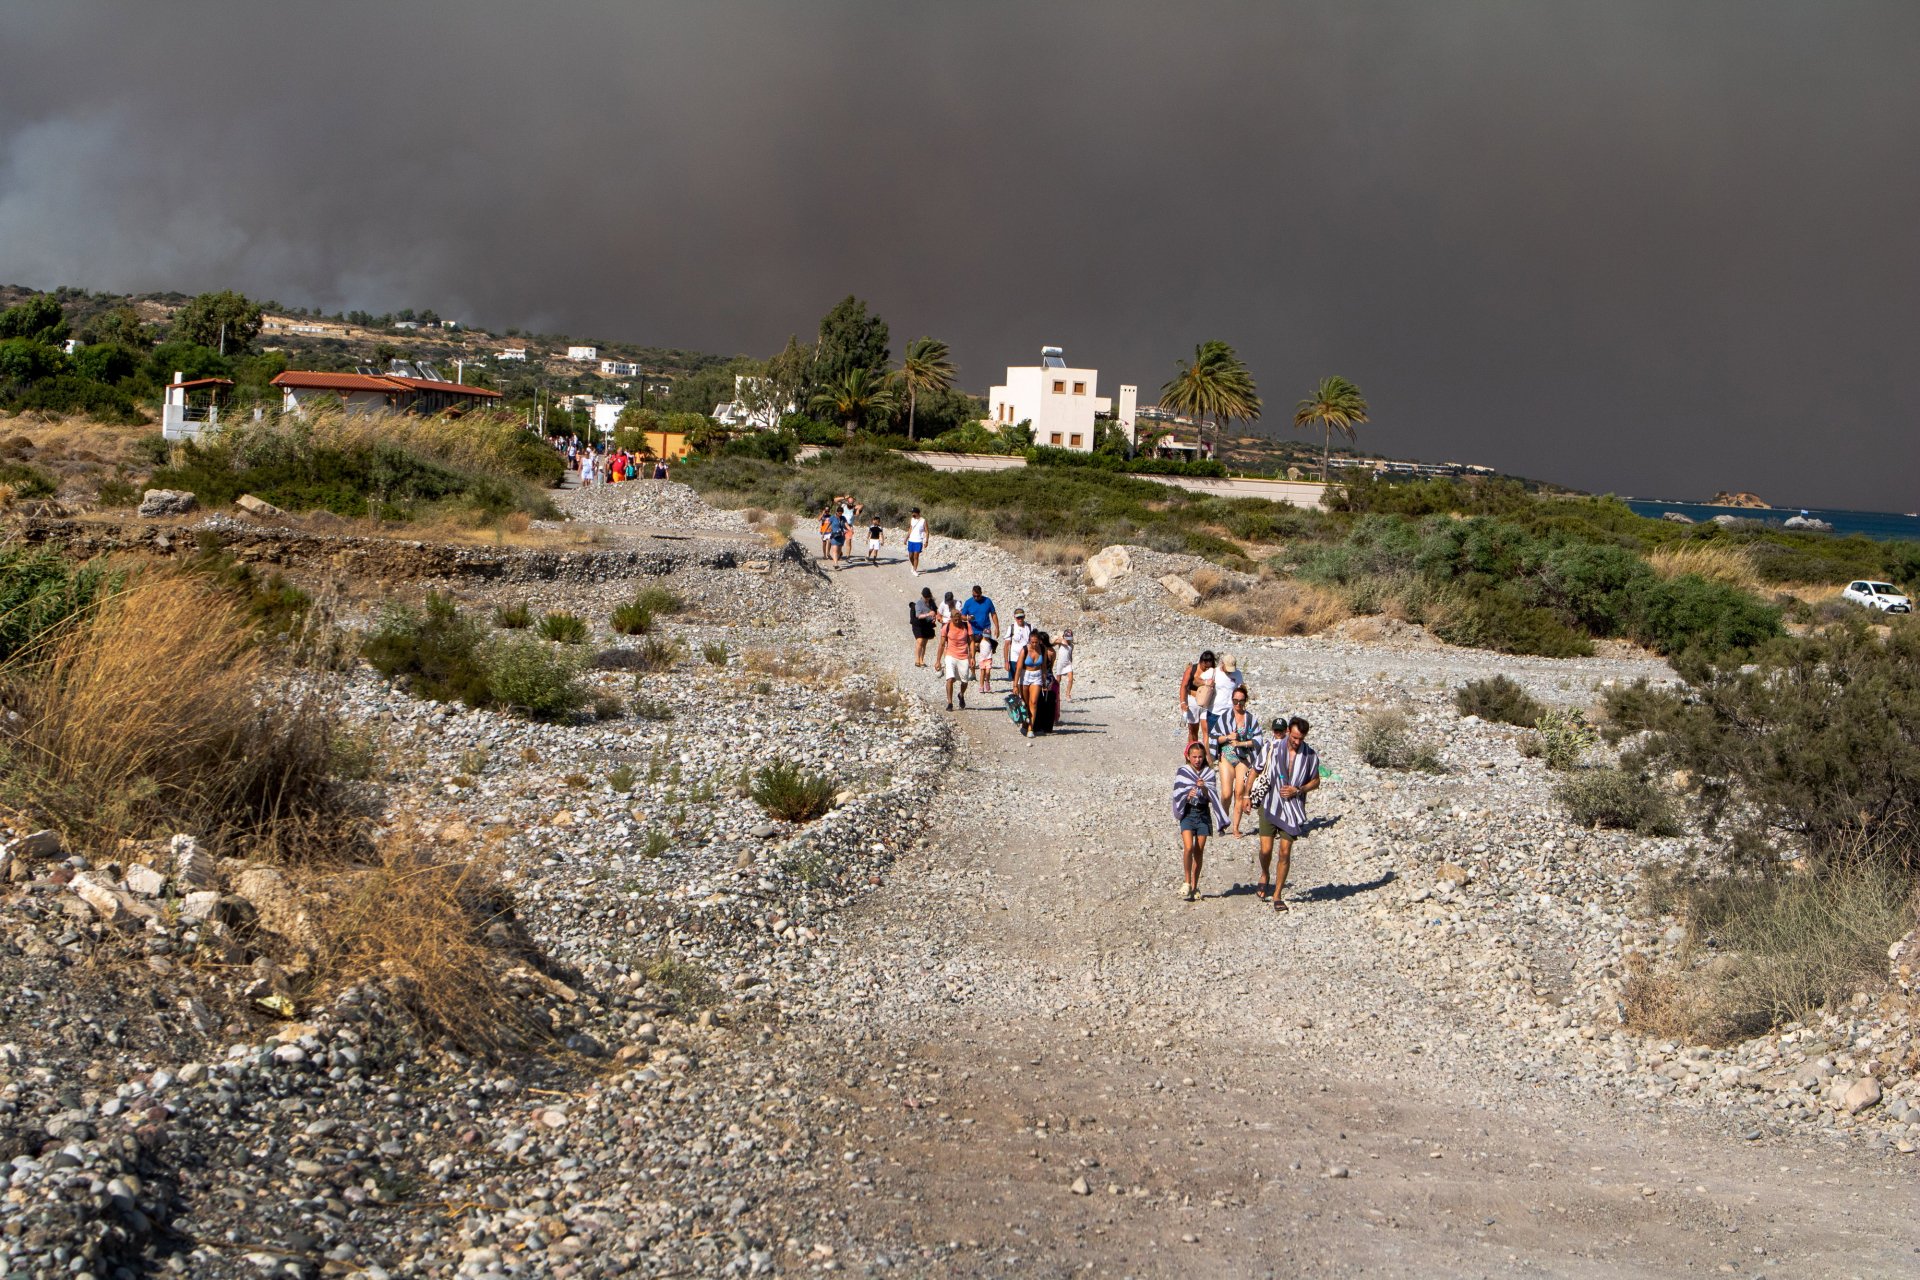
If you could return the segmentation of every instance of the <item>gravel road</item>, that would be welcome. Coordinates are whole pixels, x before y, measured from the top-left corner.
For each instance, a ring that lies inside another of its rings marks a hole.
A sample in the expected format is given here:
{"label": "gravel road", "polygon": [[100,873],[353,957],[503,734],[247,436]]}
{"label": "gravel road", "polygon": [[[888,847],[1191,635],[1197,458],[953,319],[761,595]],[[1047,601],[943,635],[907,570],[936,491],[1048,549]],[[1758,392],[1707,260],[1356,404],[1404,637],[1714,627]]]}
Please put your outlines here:
{"label": "gravel road", "polygon": [[[1324,640],[1252,641],[1163,608],[1152,580],[1097,601],[993,548],[943,541],[929,559],[942,570],[916,579],[900,563],[837,573],[871,648],[909,690],[945,706],[930,672],[913,669],[901,605],[924,584],[957,596],[979,580],[1007,616],[1018,602],[1043,626],[1075,625],[1081,685],[1055,737],[1022,740],[995,704],[954,713],[960,744],[928,833],[852,918],[844,970],[866,997],[838,1008],[863,1110],[847,1141],[847,1235],[870,1257],[913,1260],[914,1273],[985,1275],[1617,1274],[1898,1275],[1920,1264],[1912,1157],[1752,1120],[1714,1096],[1691,1108],[1597,1065],[1599,1046],[1644,1067],[1649,1053],[1617,1030],[1594,1033],[1580,997],[1529,971],[1528,1016],[1453,971],[1483,953],[1482,939],[1412,937],[1404,913],[1429,914],[1435,851],[1477,852],[1488,877],[1541,875],[1587,915],[1621,912],[1626,875],[1606,895],[1565,862],[1631,863],[1626,838],[1572,837],[1546,819],[1542,772],[1492,728],[1434,711],[1457,682],[1503,669],[1551,700],[1584,704],[1598,680],[1665,675],[1647,660],[1543,661],[1440,648],[1376,649]],[[1215,637],[1235,643],[1262,710],[1307,714],[1328,767],[1343,776],[1315,797],[1325,826],[1296,849],[1289,915],[1266,912],[1251,892],[1250,841],[1214,840],[1199,904],[1185,904],[1166,794],[1181,739],[1170,692],[1183,660]],[[1452,777],[1425,783],[1359,766],[1350,748],[1357,706],[1393,700],[1449,727]],[[1539,937],[1502,938],[1520,964],[1551,968],[1556,915],[1539,894]],[[1475,843],[1442,844],[1433,824],[1466,796],[1456,814]],[[1588,981],[1569,959],[1562,986]]]}

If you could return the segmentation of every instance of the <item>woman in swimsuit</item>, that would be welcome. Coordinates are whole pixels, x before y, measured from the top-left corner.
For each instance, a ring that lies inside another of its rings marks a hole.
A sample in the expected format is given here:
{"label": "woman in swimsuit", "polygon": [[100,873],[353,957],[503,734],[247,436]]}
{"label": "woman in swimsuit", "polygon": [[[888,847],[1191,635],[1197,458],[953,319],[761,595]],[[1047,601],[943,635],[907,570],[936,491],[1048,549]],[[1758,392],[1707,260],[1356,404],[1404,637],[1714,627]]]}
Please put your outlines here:
{"label": "woman in swimsuit", "polygon": [[1027,710],[1027,720],[1021,727],[1022,734],[1031,738],[1038,713],[1038,704],[1043,685],[1051,677],[1049,653],[1042,635],[1037,632],[1030,635],[1018,665],[1019,695]]}

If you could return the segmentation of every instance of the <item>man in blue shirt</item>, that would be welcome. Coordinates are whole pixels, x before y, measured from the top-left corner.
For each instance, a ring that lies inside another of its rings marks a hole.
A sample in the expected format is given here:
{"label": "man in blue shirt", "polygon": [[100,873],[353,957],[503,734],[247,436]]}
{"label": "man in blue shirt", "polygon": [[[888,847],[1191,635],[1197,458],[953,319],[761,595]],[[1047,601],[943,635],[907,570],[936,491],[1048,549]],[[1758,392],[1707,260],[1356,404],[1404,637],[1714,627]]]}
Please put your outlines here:
{"label": "man in blue shirt", "polygon": [[972,588],[971,597],[960,606],[960,611],[968,620],[975,641],[983,635],[990,635],[997,641],[999,637],[999,622],[993,601],[984,595],[980,586],[976,584]]}

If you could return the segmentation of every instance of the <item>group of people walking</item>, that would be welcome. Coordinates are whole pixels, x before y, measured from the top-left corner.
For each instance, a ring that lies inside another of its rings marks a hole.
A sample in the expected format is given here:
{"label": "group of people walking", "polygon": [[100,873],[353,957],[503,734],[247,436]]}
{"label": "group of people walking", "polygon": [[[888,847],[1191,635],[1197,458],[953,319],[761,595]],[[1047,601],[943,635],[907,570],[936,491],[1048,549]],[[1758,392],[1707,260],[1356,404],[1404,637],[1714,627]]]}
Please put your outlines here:
{"label": "group of people walking", "polygon": [[1300,716],[1276,716],[1264,727],[1250,707],[1253,695],[1232,657],[1205,651],[1182,672],[1177,694],[1177,709],[1186,726],[1186,746],[1173,785],[1172,810],[1181,835],[1185,901],[1197,901],[1207,841],[1216,834],[1238,839],[1245,814],[1253,812],[1258,840],[1259,898],[1281,912],[1289,910],[1283,898],[1294,841],[1307,834],[1306,796],[1321,785],[1318,755],[1306,742],[1310,724]]}
{"label": "group of people walking", "polygon": [[633,481],[645,478],[664,480],[669,478],[668,462],[664,459],[624,449],[609,450],[584,443],[576,438],[555,438],[555,447],[565,458],[567,469],[578,472],[580,487]]}
{"label": "group of people walking", "polygon": [[968,686],[977,678],[981,695],[991,695],[996,666],[1000,668],[1008,698],[1007,705],[1023,736],[1030,738],[1054,729],[1062,706],[1071,699],[1074,676],[1074,641],[1071,629],[1063,630],[1058,638],[1028,622],[1024,608],[1016,608],[1004,631],[995,603],[976,583],[966,599],[957,603],[951,591],[937,601],[928,587],[910,605],[909,619],[915,644],[914,666],[928,667],[928,646],[934,643],[938,675],[945,683],[948,710],[965,709]]}
{"label": "group of people walking", "polygon": [[[885,539],[885,530],[878,514],[867,517],[864,504],[849,493],[836,496],[822,508],[819,518],[821,556],[835,570],[841,568],[857,530],[865,525],[865,557],[867,564],[877,566]],[[921,572],[921,557],[926,549],[929,538],[928,523],[917,506],[911,511],[906,532],[906,552],[911,571],[917,577]]]}

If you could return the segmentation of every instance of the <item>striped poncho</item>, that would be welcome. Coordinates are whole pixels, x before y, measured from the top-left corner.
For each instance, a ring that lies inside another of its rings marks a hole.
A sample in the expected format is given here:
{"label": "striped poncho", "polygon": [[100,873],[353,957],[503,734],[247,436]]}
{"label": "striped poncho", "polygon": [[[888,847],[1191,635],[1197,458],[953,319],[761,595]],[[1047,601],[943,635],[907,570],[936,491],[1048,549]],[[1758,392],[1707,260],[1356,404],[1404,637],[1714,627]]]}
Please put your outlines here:
{"label": "striped poncho", "polygon": [[1190,791],[1197,785],[1201,787],[1210,806],[1216,829],[1223,827],[1229,822],[1229,814],[1220,796],[1217,772],[1209,766],[1196,772],[1191,766],[1183,764],[1176,772],[1172,795],[1172,814],[1177,823],[1183,816]]}
{"label": "striped poncho", "polygon": [[1278,770],[1261,803],[1261,810],[1272,824],[1292,836],[1297,836],[1306,826],[1306,813],[1303,793],[1282,799],[1281,786],[1301,787],[1318,775],[1319,767],[1317,754],[1312,746],[1303,743],[1295,749],[1288,738],[1282,734],[1267,743],[1261,761],[1261,771]]}

